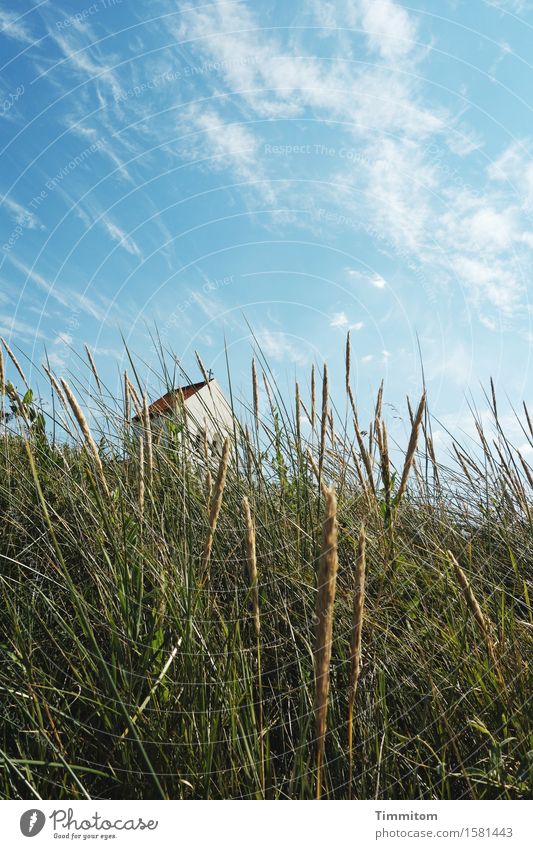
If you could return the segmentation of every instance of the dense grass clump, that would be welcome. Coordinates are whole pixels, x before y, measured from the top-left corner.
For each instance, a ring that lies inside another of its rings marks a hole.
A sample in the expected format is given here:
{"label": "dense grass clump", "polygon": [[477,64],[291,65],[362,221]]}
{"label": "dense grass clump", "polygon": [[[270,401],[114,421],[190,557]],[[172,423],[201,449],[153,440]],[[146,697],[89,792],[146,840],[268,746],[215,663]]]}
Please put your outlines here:
{"label": "dense grass clump", "polygon": [[[307,798],[502,799],[531,797],[533,786],[533,724],[531,675],[533,624],[532,469],[503,433],[494,396],[492,432],[478,424],[479,449],[470,455],[455,441],[448,466],[436,459],[425,395],[409,410],[405,452],[390,448],[380,389],[371,422],[363,427],[346,372],[346,412],[332,410],[326,371],[319,399],[314,371],[308,399],[298,386],[293,412],[265,376],[268,416],[258,410],[258,368],[253,367],[250,416],[240,414],[219,457],[189,444],[180,396],[163,432],[152,427],[144,400],[146,388],[125,378],[123,399],[111,401],[90,360],[91,389],[49,375],[55,408],[54,421],[35,402],[20,366],[12,362],[14,383],[8,383],[0,363],[0,643],[1,647],[0,794],[3,798]],[[523,438],[533,445],[532,425],[524,409]],[[144,426],[130,425],[136,409]]]}

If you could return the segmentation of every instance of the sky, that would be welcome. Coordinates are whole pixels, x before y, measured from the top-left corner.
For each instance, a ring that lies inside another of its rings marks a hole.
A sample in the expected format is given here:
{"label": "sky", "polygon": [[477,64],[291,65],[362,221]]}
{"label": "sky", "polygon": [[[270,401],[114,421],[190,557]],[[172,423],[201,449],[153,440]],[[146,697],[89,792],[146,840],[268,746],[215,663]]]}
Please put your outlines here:
{"label": "sky", "polygon": [[526,0],[328,0],[195,2],[100,0],[64,3],[0,0],[0,333],[22,354],[28,372],[47,355],[58,376],[76,371],[84,343],[90,347],[106,384],[118,392],[125,361],[120,334],[140,357],[147,378],[156,362],[150,335],[155,330],[195,380],[194,350],[226,387],[226,348],[236,395],[250,398],[250,358],[259,344],[281,386],[288,392],[295,378],[308,387],[311,364],[329,364],[333,394],[343,392],[345,334],[351,330],[353,388],[364,417],[383,377],[390,417],[404,415],[406,395],[418,396],[421,385],[421,355],[439,442],[447,430],[467,430],[468,406],[474,402],[484,416],[488,405],[482,393],[492,375],[499,395],[509,406],[532,401],[530,280],[533,257],[533,2]]}

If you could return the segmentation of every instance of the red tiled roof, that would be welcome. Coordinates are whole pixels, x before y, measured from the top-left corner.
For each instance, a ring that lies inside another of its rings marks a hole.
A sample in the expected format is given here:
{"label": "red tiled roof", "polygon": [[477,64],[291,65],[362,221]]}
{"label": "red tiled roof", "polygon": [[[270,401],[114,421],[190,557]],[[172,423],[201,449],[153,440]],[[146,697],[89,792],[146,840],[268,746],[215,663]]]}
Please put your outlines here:
{"label": "red tiled roof", "polygon": [[[206,385],[206,380],[198,383],[193,384],[170,391],[149,406],[150,419],[156,415],[167,413],[173,411],[173,400],[181,391],[184,401],[190,398]],[[141,419],[137,414],[133,418],[133,422],[137,422]]]}

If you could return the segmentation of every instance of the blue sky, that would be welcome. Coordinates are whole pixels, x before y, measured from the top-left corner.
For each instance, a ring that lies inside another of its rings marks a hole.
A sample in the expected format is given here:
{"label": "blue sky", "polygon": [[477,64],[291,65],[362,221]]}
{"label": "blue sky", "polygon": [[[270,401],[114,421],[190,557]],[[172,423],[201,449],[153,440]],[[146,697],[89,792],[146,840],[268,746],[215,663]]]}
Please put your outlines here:
{"label": "blue sky", "polygon": [[531,400],[531,270],[533,255],[533,66],[533,5],[527,0],[449,0],[403,3],[392,0],[329,0],[191,3],[102,0],[66,3],[23,1],[0,7],[1,156],[0,161],[0,334],[39,362],[45,346],[55,371],[62,375],[79,367],[75,352],[87,342],[109,387],[117,388],[123,361],[119,331],[148,364],[154,362],[148,331],[156,322],[162,339],[193,373],[195,348],[224,384],[226,338],[236,391],[249,396],[250,323],[282,387],[298,376],[305,386],[311,363],[329,362],[335,391],[342,391],[345,333],[352,329],[354,390],[364,411],[383,376],[392,411],[420,389],[419,337],[433,411],[447,428],[464,427],[470,394],[484,411],[483,386],[492,374],[500,394],[515,403]]}

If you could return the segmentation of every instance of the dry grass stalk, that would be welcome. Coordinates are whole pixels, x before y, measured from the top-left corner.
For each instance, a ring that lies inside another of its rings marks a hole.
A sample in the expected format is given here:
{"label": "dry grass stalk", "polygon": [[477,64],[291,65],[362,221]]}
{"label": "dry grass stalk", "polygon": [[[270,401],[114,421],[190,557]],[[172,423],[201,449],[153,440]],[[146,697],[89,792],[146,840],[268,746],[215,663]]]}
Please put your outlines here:
{"label": "dry grass stalk", "polygon": [[230,443],[228,437],[225,438],[223,448],[213,492],[210,500],[210,504],[208,522],[209,526],[208,533],[204,547],[201,563],[201,570],[202,580],[206,580],[208,576],[208,571],[214,538],[221,507],[229,460]]}
{"label": "dry grass stalk", "polygon": [[410,399],[407,395],[406,399],[408,411],[411,427],[413,426],[414,422],[414,416],[411,404]]}
{"label": "dry grass stalk", "polygon": [[300,391],[298,382],[296,382],[295,389],[296,427],[296,437],[297,447],[300,451],[301,443],[301,413],[300,408],[301,404],[300,395]]}
{"label": "dry grass stalk", "polygon": [[499,680],[503,684],[503,678],[496,655],[495,645],[492,636],[492,626],[489,619],[484,615],[469,582],[467,577],[452,552],[448,550],[447,555],[463,592],[467,606],[477,625],[485,642],[489,656],[494,667]]}
{"label": "dry grass stalk", "polygon": [[495,420],[498,421],[498,411],[496,399],[495,389],[494,382],[492,377],[490,377],[490,384],[492,403],[492,411],[494,415]]}
{"label": "dry grass stalk", "polygon": [[465,462],[463,456],[457,447],[455,443],[453,443],[453,449],[461,466],[462,470],[470,484],[474,488],[475,486],[474,481],[471,476],[469,472]]}
{"label": "dry grass stalk", "polygon": [[501,449],[499,443],[493,440],[494,447],[499,457],[502,467],[509,478],[513,475],[509,464],[511,460],[510,456],[508,461],[505,457]]}
{"label": "dry grass stalk", "polygon": [[335,443],[335,434],[334,419],[333,412],[334,411],[330,410],[328,417],[330,429],[330,438],[332,449],[334,449]]}
{"label": "dry grass stalk", "polygon": [[352,411],[354,420],[358,422],[358,417],[357,410],[353,393],[349,384],[346,388]]}
{"label": "dry grass stalk", "polygon": [[316,627],[314,652],[315,666],[315,699],[314,704],[316,751],[316,797],[320,800],[322,785],[321,777],[325,749],[325,745],[332,645],[333,615],[338,562],[337,549],[337,502],[333,489],[328,488],[325,493],[325,516],[323,526],[322,546],[318,577],[318,586],[316,610]]}
{"label": "dry grass stalk", "polygon": [[[68,422],[74,424],[75,428],[74,420],[72,416],[72,412],[60,385],[53,374],[47,366],[43,364],[42,367],[49,379],[52,387],[60,401],[65,411]],[[67,424],[67,428],[71,425]]]}
{"label": "dry grass stalk", "polygon": [[144,515],[145,497],[145,475],[144,444],[144,438],[142,433],[141,433],[138,440],[139,452],[139,472],[138,491],[139,511],[141,522]]}
{"label": "dry grass stalk", "polygon": [[310,424],[312,424],[312,420],[311,415],[302,399],[300,397],[300,404]]}
{"label": "dry grass stalk", "polygon": [[255,425],[257,430],[259,423],[259,404],[258,381],[255,360],[253,357],[252,362],[252,381],[253,403],[253,408]]}
{"label": "dry grass stalk", "polygon": [[48,367],[43,364],[42,367],[44,371],[49,379],[51,384],[62,404],[67,410],[67,402],[61,387],[52,373],[48,368]]}
{"label": "dry grass stalk", "polygon": [[183,391],[180,387],[173,392],[171,406],[172,404],[172,414],[176,422],[182,422],[184,427],[187,428],[187,409],[185,405],[185,401]]}
{"label": "dry grass stalk", "polygon": [[374,446],[374,441],[375,431],[374,422],[369,422],[368,441],[368,451],[370,456],[373,456]]}
{"label": "dry grass stalk", "polygon": [[100,380],[96,365],[89,347],[86,345],[84,345],[90,367],[93,374],[94,375],[99,392],[101,393],[102,389],[101,381]]}
{"label": "dry grass stalk", "polygon": [[473,462],[472,458],[459,451],[454,442],[453,444],[454,450],[457,456],[462,458],[463,463],[468,465],[472,470],[478,477],[483,478],[484,472]]}
{"label": "dry grass stalk", "polygon": [[383,399],[384,383],[382,379],[379,389],[376,402],[375,415],[375,421],[378,422],[380,421],[382,412],[382,403]]}
{"label": "dry grass stalk", "polygon": [[350,379],[351,357],[350,331],[348,331],[346,340],[345,363],[345,379],[346,391],[349,397],[351,391],[350,388]]}
{"label": "dry grass stalk", "polygon": [[5,370],[4,357],[3,352],[0,346],[0,404],[3,404],[3,401],[5,393]]}
{"label": "dry grass stalk", "polygon": [[152,432],[149,405],[146,392],[143,397],[143,406],[142,415],[143,431],[145,446],[145,453],[148,476],[148,480],[150,488],[153,486],[153,447]]}
{"label": "dry grass stalk", "polygon": [[129,382],[127,372],[126,370],[124,373],[124,420],[126,427],[128,427],[131,419],[131,412],[130,393],[128,384]]}
{"label": "dry grass stalk", "polygon": [[208,466],[206,473],[206,493],[207,503],[209,504],[212,498],[213,484],[212,476],[210,468]]}
{"label": "dry grass stalk", "polygon": [[133,401],[138,418],[142,420],[142,404],[136,391],[134,386],[130,380],[126,372],[125,373],[125,379],[127,383],[130,396]]}
{"label": "dry grass stalk", "polygon": [[351,447],[350,452],[351,458],[354,464],[356,470],[357,476],[362,488],[365,490],[367,489],[365,480],[363,476],[362,468],[358,457],[353,447]]}
{"label": "dry grass stalk", "polygon": [[311,373],[311,418],[310,416],[311,423],[311,427],[314,428],[316,415],[316,384],[315,367],[313,363]]}
{"label": "dry grass stalk", "polygon": [[475,420],[475,426],[477,431],[487,460],[494,469],[494,465],[492,455],[481,424],[478,420]]}
{"label": "dry grass stalk", "polygon": [[107,496],[110,494],[105,477],[103,466],[97,446],[92,435],[87,421],[84,414],[67,382],[61,377],[61,386],[82,433],[87,447],[94,460],[102,486]]}
{"label": "dry grass stalk", "polygon": [[328,400],[329,396],[328,381],[328,374],[327,365],[324,365],[322,391],[321,427],[320,436],[319,470],[322,471],[325,452],[325,445],[328,419]]}
{"label": "dry grass stalk", "polygon": [[256,556],[256,535],[254,523],[252,517],[248,498],[244,496],[243,503],[245,516],[246,530],[246,544],[247,566],[251,597],[255,632],[258,640],[260,636],[260,620],[259,603],[258,576]]}
{"label": "dry grass stalk", "polygon": [[210,459],[209,455],[209,451],[208,434],[207,436],[208,429],[207,420],[204,416],[204,424],[202,434],[203,439],[202,440],[202,447],[203,449],[204,461],[208,468]]}
{"label": "dry grass stalk", "polygon": [[430,458],[432,465],[434,477],[435,480],[438,484],[440,475],[439,474],[438,465],[434,448],[433,440],[427,429],[423,423],[422,425],[423,431],[428,454]]}
{"label": "dry grass stalk", "polygon": [[195,350],[195,356],[201,372],[204,380],[209,385],[209,376],[204,364],[198,352]]}
{"label": "dry grass stalk", "polygon": [[400,483],[395,503],[399,503],[406,489],[409,475],[415,455],[417,446],[420,427],[425,408],[426,400],[426,393],[424,391],[415,416],[413,420],[410,438],[408,445]]}
{"label": "dry grass stalk", "polygon": [[517,451],[518,456],[527,479],[530,486],[533,488],[533,476],[531,470],[529,466],[519,451]]}
{"label": "dry grass stalk", "polygon": [[531,420],[527,406],[525,402],[523,402],[523,407],[531,437],[533,437],[533,424]]}
{"label": "dry grass stalk", "polygon": [[385,501],[388,506],[390,499],[391,488],[390,457],[388,447],[387,429],[384,422],[377,420],[376,425],[377,440],[380,452],[382,482],[385,493]]}
{"label": "dry grass stalk", "polygon": [[245,424],[244,434],[244,438],[246,454],[246,465],[247,473],[250,480],[254,466],[254,455],[252,447],[251,437],[249,428],[247,424]]}
{"label": "dry grass stalk", "polygon": [[272,417],[274,417],[275,413],[275,409],[271,392],[270,386],[266,375],[264,371],[262,373],[263,383],[267,397]]}
{"label": "dry grass stalk", "polygon": [[349,686],[348,719],[349,774],[349,798],[351,798],[353,769],[353,717],[354,707],[362,663],[361,659],[362,631],[364,612],[366,561],[366,538],[363,526],[358,537],[353,612],[351,642],[350,646],[351,662]]}
{"label": "dry grass stalk", "polygon": [[357,418],[355,416],[354,421],[354,427],[361,457],[366,471],[368,483],[373,493],[375,494],[375,485],[373,477],[372,462],[369,454],[364,443],[362,434],[360,430]]}
{"label": "dry grass stalk", "polygon": [[28,429],[31,427],[30,422],[26,412],[26,406],[23,402],[19,394],[15,388],[11,385],[8,391],[8,395],[12,403],[17,410],[17,414],[23,418],[24,422]]}
{"label": "dry grass stalk", "polygon": [[3,345],[8,355],[19,374],[27,390],[31,389],[26,378],[23,370],[15,355],[4,338],[0,336],[0,341]]}
{"label": "dry grass stalk", "polygon": [[325,495],[327,488],[323,480],[319,469],[312,454],[311,449],[307,448],[307,455],[312,469],[314,474],[323,494]]}
{"label": "dry grass stalk", "polygon": [[256,534],[255,527],[252,517],[248,497],[243,497],[246,527],[246,546],[248,575],[252,600],[252,605],[257,648],[258,707],[259,742],[261,782],[264,797],[265,794],[265,773],[264,750],[263,717],[262,677],[261,666],[260,623],[258,576],[256,553]]}

